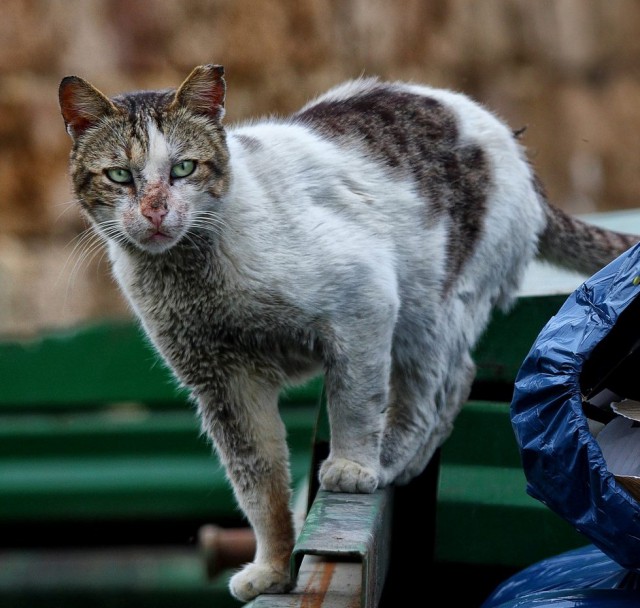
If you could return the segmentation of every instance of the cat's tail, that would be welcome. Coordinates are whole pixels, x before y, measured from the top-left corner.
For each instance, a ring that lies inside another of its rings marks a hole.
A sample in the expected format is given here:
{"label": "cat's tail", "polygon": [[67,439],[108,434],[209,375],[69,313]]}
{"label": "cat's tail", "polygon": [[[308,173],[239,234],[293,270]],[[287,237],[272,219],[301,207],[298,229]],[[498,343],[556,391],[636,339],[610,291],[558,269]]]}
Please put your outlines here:
{"label": "cat's tail", "polygon": [[599,227],[581,220],[545,202],[547,224],[540,237],[538,257],[560,266],[571,269],[590,276],[605,266],[640,241],[640,235],[627,234]]}

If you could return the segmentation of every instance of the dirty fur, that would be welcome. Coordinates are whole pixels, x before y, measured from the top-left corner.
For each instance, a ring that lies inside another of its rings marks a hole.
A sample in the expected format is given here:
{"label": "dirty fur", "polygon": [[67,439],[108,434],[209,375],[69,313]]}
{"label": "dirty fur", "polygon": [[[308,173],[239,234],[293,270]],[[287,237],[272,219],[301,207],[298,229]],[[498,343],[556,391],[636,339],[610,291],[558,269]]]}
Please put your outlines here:
{"label": "dirty fur", "polygon": [[233,596],[246,601],[260,594],[290,590],[289,559],[294,540],[286,433],[277,408],[281,388],[323,374],[331,431],[330,454],[319,470],[320,487],[335,492],[372,492],[389,484],[404,484],[420,473],[448,435],[475,377],[471,352],[495,307],[509,308],[528,263],[538,255],[569,268],[592,274],[636,242],[637,238],[594,228],[549,205],[515,132],[477,103],[458,93],[418,85],[361,79],[338,86],[289,117],[223,127],[225,83],[221,66],[197,66],[177,90],[134,92],[109,99],[81,78],[69,76],[60,85],[60,103],[65,125],[73,141],[69,168],[78,202],[107,245],[115,277],[152,343],[197,403],[203,429],[212,440],[241,507],[256,532],[256,558],[231,578]]}

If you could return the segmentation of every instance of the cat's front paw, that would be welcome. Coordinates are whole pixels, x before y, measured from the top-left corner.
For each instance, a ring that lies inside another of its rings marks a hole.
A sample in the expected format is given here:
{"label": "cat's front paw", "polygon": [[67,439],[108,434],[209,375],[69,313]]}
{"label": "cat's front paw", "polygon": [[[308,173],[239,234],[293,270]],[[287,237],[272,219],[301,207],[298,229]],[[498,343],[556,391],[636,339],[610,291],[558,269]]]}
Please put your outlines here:
{"label": "cat's front paw", "polygon": [[229,589],[231,593],[236,599],[246,602],[251,600],[257,596],[264,593],[285,593],[291,590],[292,585],[289,571],[283,571],[275,569],[267,565],[261,564],[250,563],[232,577],[229,583]]}
{"label": "cat's front paw", "polygon": [[372,468],[363,466],[353,461],[342,458],[329,458],[323,462],[319,474],[319,478],[322,489],[334,492],[355,493],[372,493],[378,488],[378,476],[377,471]]}

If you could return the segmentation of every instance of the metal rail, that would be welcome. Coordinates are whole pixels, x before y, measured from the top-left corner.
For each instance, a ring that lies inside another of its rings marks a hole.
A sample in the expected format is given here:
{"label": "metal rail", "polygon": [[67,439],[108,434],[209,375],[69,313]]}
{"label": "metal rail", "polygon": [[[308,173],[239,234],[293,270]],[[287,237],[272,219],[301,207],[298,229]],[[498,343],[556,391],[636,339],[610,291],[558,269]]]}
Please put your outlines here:
{"label": "metal rail", "polygon": [[347,494],[318,491],[299,536],[292,555],[292,574],[297,583],[289,594],[261,595],[250,603],[252,608],[318,608],[322,607],[341,608],[375,608],[380,602],[389,565],[393,499],[393,489],[389,488],[370,494]]}

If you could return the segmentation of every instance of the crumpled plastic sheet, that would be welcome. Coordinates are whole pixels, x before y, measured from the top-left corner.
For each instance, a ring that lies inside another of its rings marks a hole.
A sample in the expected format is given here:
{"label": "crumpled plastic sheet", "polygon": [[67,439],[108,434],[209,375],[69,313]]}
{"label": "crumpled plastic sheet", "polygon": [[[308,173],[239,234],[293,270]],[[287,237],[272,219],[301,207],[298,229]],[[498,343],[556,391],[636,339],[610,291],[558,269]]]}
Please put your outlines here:
{"label": "crumpled plastic sheet", "polygon": [[544,607],[565,608],[589,607],[610,608],[636,607],[640,605],[640,573],[624,568],[608,557],[593,545],[573,550],[542,561],[527,568],[506,580],[486,599],[480,608],[540,608]]}
{"label": "crumpled plastic sheet", "polygon": [[640,275],[640,245],[636,245],[586,281],[567,299],[559,311],[543,328],[522,365],[516,378],[511,409],[511,418],[527,482],[527,492],[569,522],[592,543],[623,568],[632,569],[640,567],[640,504],[618,484],[607,468],[599,446],[589,430],[586,417],[583,413],[579,379],[583,364],[598,343],[607,335],[619,316],[640,292],[640,285],[634,285],[634,278]]}

